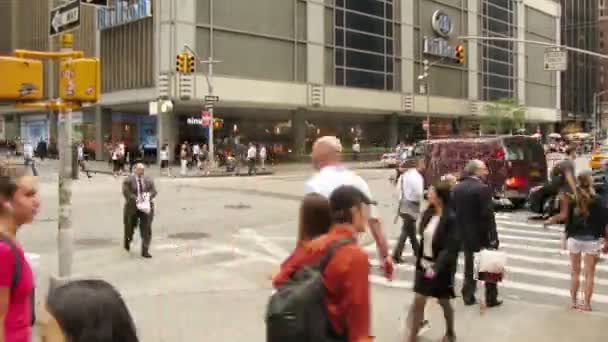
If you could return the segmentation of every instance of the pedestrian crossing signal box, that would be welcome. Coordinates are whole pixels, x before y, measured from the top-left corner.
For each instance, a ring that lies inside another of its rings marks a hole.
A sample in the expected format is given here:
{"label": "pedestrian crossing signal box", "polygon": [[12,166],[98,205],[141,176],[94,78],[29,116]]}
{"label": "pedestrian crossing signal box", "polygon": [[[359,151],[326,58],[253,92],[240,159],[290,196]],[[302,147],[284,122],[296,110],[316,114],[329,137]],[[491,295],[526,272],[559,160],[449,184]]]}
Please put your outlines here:
{"label": "pedestrian crossing signal box", "polygon": [[44,92],[43,87],[43,65],[42,61],[15,57],[0,57],[0,100],[34,101],[43,99]]}
{"label": "pedestrian crossing signal box", "polygon": [[88,102],[93,103],[98,101],[100,97],[101,87],[100,62],[98,58],[77,58],[79,59],[65,60],[60,63],[60,88],[59,95],[61,99],[68,101]]}

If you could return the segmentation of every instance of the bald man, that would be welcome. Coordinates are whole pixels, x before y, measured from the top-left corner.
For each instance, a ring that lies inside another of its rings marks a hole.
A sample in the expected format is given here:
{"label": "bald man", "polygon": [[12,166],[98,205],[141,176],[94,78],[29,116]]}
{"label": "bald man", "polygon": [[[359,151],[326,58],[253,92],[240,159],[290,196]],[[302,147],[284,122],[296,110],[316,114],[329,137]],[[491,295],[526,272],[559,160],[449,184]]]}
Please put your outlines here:
{"label": "bald man", "polygon": [[[154,214],[154,206],[153,201],[157,194],[154,183],[151,178],[144,176],[145,168],[144,163],[137,163],[135,166],[135,173],[127,177],[123,183],[122,188],[123,195],[125,199],[124,213],[124,246],[125,250],[130,251],[130,247],[134,233],[135,227],[139,225],[140,234],[142,242],[141,255],[145,258],[151,258],[149,250],[152,235],[152,231],[151,227]],[[149,207],[145,206],[145,201],[149,201]]]}
{"label": "bald man", "polygon": [[[342,146],[340,140],[334,136],[325,136],[318,139],[313,145],[312,155],[311,155],[314,168],[319,171],[318,173],[308,180],[305,186],[305,194],[318,193],[328,198],[335,189],[341,186],[346,185],[354,186],[369,198],[374,199],[367,183],[359,176],[342,165],[341,158]],[[383,266],[386,278],[392,279],[393,264],[388,252],[388,244],[384,235],[382,226],[378,210],[375,206],[370,206],[369,224],[370,229],[378,247],[378,251],[381,257],[384,261]]]}

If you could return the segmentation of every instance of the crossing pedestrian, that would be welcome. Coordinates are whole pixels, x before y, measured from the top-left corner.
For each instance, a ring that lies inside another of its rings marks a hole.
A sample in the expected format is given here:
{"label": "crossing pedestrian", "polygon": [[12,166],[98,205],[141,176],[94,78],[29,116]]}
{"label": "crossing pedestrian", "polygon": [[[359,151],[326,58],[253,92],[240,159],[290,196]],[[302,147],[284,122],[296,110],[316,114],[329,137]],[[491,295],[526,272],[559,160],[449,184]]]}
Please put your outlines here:
{"label": "crossing pedestrian", "polygon": [[[365,180],[346,168],[341,162],[342,145],[337,137],[333,136],[323,136],[313,144],[312,157],[313,166],[318,172],[305,183],[305,193],[318,193],[328,198],[333,191],[339,187],[345,185],[353,186],[369,198],[374,199],[368,185]],[[392,279],[393,273],[393,263],[390,255],[387,241],[384,234],[382,224],[378,210],[375,206],[371,206],[369,216],[369,224],[371,232],[375,240],[382,263],[385,275],[388,279]]]}
{"label": "crossing pedestrian", "polygon": [[41,310],[41,317],[38,331],[41,340],[51,342],[139,342],[134,321],[120,293],[111,285],[103,280],[84,279],[73,281],[50,290],[45,303]]}
{"label": "crossing pedestrian", "polygon": [[454,214],[450,207],[450,201],[452,185],[447,181],[441,181],[429,190],[428,199],[429,205],[422,214],[418,227],[422,237],[420,249],[417,254],[414,288],[415,297],[408,314],[409,335],[405,337],[404,342],[415,342],[424,318],[425,305],[429,297],[436,298],[443,309],[446,325],[446,332],[442,342],[452,342],[456,340],[454,325],[454,311],[450,300],[455,297],[454,286],[454,277],[457,266],[459,243],[455,223]]}
{"label": "crossing pedestrian", "polygon": [[[476,288],[476,282],[474,278],[474,254],[483,249],[497,249],[499,245],[491,188],[485,183],[488,175],[488,169],[485,163],[479,160],[473,160],[468,162],[463,171],[463,179],[453,187],[453,206],[455,213],[456,224],[462,245],[465,267],[462,294],[465,305],[473,305],[477,303],[475,296]],[[485,294],[487,307],[494,307],[502,305],[502,301],[498,299],[497,283],[485,282]]]}
{"label": "crossing pedestrian", "polygon": [[398,207],[399,205],[398,213],[403,222],[399,239],[393,251],[392,257],[394,262],[398,264],[403,263],[402,254],[407,240],[409,239],[414,255],[419,252],[419,245],[416,233],[416,222],[420,213],[420,206],[423,199],[424,185],[424,180],[422,176],[425,164],[424,159],[417,159],[415,167],[410,168],[401,175],[397,182],[397,192],[399,196]]}
{"label": "crossing pedestrian", "polygon": [[124,214],[124,246],[125,250],[130,251],[130,247],[133,237],[135,227],[139,226],[142,243],[141,252],[142,257],[147,258],[152,257],[149,251],[152,235],[152,223],[154,215],[154,205],[153,201],[157,195],[156,189],[152,179],[144,175],[145,167],[143,163],[138,163],[135,167],[135,173],[127,177],[123,183],[122,192],[125,199]]}
{"label": "crossing pedestrian", "polygon": [[14,175],[8,175],[4,172],[0,177],[0,341],[11,342],[31,342],[31,327],[33,323],[34,305],[33,295],[35,286],[33,272],[26,258],[23,248],[16,238],[17,232],[24,225],[32,222],[40,207],[40,202],[36,178],[27,174],[24,169],[16,169]]}
{"label": "crossing pedestrian", "polygon": [[169,153],[169,149],[168,144],[164,144],[161,149],[160,152],[160,163],[161,175],[165,174],[165,171],[168,177],[171,177],[171,171]]}

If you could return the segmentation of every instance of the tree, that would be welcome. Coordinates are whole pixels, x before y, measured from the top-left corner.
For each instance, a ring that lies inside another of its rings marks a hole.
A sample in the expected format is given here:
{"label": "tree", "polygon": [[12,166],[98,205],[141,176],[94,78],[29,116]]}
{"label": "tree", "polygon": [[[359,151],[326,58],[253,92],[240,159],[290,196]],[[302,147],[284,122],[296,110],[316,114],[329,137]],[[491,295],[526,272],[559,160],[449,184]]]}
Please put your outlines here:
{"label": "tree", "polygon": [[525,107],[521,106],[515,98],[504,98],[488,103],[484,108],[484,115],[481,124],[484,132],[499,134],[511,133],[515,130],[523,128],[525,124],[526,112]]}

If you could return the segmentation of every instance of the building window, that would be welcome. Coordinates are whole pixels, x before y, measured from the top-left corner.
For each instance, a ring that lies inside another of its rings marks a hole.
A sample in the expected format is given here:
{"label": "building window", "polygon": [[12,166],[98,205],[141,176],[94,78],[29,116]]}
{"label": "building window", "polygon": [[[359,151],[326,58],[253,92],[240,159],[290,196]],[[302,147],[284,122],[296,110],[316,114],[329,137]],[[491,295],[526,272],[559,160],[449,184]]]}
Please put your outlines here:
{"label": "building window", "polygon": [[335,70],[336,84],[345,86],[389,90],[394,90],[395,55],[396,56],[394,37],[394,17],[392,1],[364,0],[342,0],[336,2],[334,27],[335,41]]}
{"label": "building window", "polygon": [[[516,81],[515,72],[515,62],[518,56],[514,52],[516,48],[514,42],[502,41],[483,41],[482,46],[482,98],[487,101],[496,100],[502,98],[511,98],[516,96],[515,91],[515,85]],[[514,37],[515,4],[511,1],[489,0],[482,0],[482,35],[489,36],[510,38]]]}

